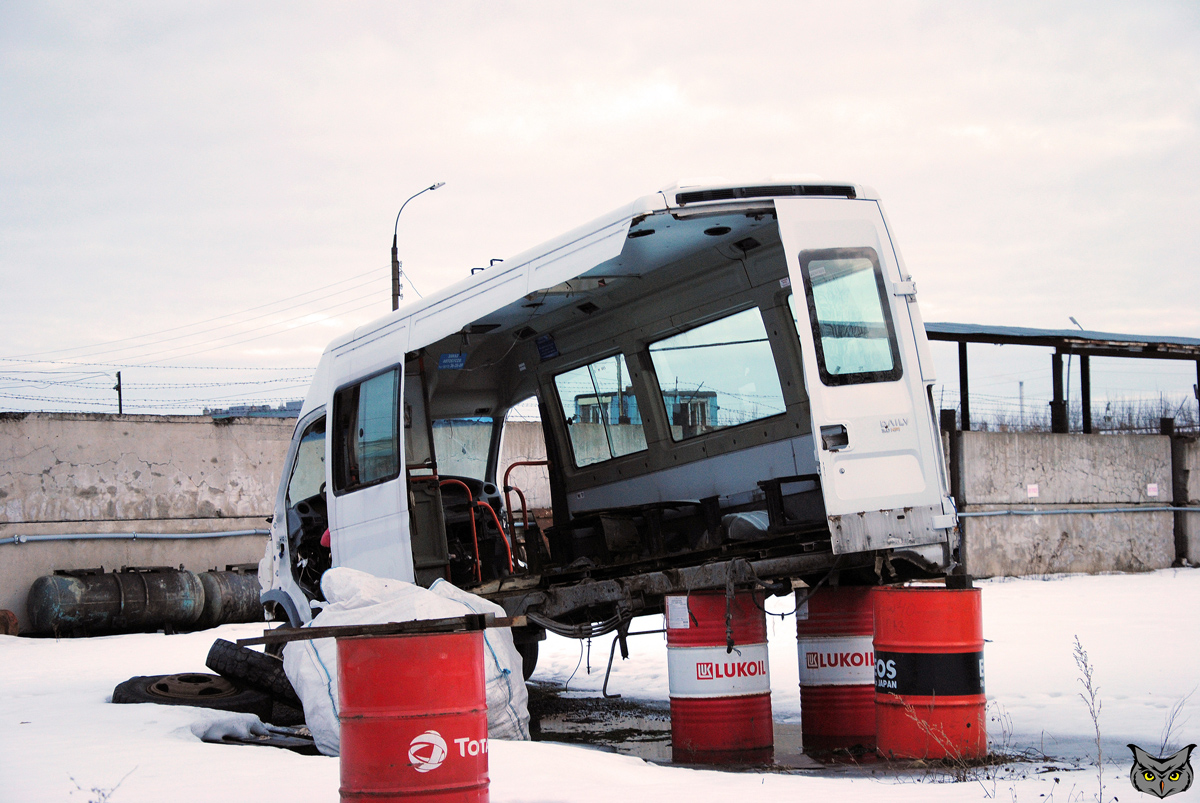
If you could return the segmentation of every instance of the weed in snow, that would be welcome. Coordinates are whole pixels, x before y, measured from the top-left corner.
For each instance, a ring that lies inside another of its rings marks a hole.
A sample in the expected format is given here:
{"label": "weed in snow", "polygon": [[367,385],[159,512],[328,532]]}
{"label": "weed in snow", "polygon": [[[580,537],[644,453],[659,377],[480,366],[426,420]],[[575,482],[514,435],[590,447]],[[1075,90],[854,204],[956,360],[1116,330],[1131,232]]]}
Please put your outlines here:
{"label": "weed in snow", "polygon": [[112,787],[106,788],[95,786],[89,789],[84,789],[74,777],[70,775],[70,779],[75,785],[77,789],[70,793],[75,795],[75,791],[84,792],[90,795],[88,803],[107,803],[111,800],[112,796],[123,783],[137,768],[136,765]]}

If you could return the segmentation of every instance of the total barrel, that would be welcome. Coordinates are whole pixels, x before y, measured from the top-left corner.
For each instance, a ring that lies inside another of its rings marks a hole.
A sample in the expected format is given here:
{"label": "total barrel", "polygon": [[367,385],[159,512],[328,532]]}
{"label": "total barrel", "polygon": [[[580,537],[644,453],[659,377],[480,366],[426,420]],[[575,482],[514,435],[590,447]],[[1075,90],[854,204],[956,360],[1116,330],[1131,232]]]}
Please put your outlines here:
{"label": "total barrel", "polygon": [[338,644],[341,800],[399,801],[419,796],[421,800],[442,803],[486,803],[489,798],[487,723],[482,631],[459,633],[340,638]]}
{"label": "total barrel", "polygon": [[981,594],[979,589],[954,589],[923,587],[879,587],[873,591],[877,743],[879,752],[889,758],[983,758],[987,752],[985,709]]}
{"label": "total barrel", "polygon": [[[745,764],[770,762],[773,757],[773,732],[766,627],[762,595],[756,591],[737,591],[729,601],[722,590],[666,598],[668,663],[674,761],[682,763]],[[728,649],[728,637],[732,637],[733,649]]]}
{"label": "total barrel", "polygon": [[823,588],[802,602],[803,591],[797,591],[797,636],[803,748],[809,753],[856,749],[874,751],[876,723],[873,645],[873,600],[871,586]]}

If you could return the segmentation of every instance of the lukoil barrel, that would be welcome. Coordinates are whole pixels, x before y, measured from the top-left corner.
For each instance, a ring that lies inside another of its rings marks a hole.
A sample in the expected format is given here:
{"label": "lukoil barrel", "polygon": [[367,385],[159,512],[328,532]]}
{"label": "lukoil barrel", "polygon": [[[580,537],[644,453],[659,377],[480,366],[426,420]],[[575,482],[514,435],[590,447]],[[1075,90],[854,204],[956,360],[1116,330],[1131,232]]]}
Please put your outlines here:
{"label": "lukoil barrel", "polygon": [[489,800],[487,715],[481,631],[455,633],[338,638],[341,800],[399,801],[419,796],[421,800],[442,803],[485,803]]}
{"label": "lukoil barrel", "polygon": [[798,590],[796,614],[802,736],[805,753],[858,749],[874,751],[876,722],[873,645],[873,611],[872,588],[867,586],[820,588],[803,602],[808,590]]}
{"label": "lukoil barrel", "polygon": [[880,753],[887,758],[977,759],[987,755],[981,596],[980,590],[925,587],[879,587],[873,591],[877,745]]}
{"label": "lukoil barrel", "polygon": [[[672,731],[673,761],[681,763],[734,764],[768,763],[773,759],[773,727],[765,615],[760,591],[737,591],[729,602],[723,590],[666,597],[667,649]],[[729,651],[727,636],[732,636],[733,648]]]}

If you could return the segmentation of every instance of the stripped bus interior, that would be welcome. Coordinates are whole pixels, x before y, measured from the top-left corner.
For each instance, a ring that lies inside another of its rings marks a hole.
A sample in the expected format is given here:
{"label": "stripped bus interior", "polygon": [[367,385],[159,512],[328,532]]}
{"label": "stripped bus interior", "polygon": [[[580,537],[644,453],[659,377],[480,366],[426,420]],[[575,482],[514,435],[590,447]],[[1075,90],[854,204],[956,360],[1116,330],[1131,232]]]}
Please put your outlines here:
{"label": "stripped bus interior", "polygon": [[[743,565],[765,586],[819,581],[834,572],[861,581],[944,573],[952,564],[951,523],[944,517],[945,471],[930,445],[921,459],[933,496],[929,522],[920,518],[916,504],[866,505],[855,526],[887,530],[862,534],[828,510],[822,460],[854,445],[854,427],[815,418],[809,389],[905,385],[923,437],[931,443],[937,432],[911,321],[897,319],[897,288],[907,279],[886,251],[888,241],[848,237],[845,246],[794,249],[791,267],[774,200],[768,197],[683,206],[669,203],[626,219],[615,254],[558,283],[529,289],[490,310],[477,297],[505,283],[504,262],[475,278],[477,313],[428,343],[417,338],[423,306],[403,318],[407,348],[357,374],[329,369],[329,392],[308,402],[295,438],[283,494],[292,576],[307,598],[320,600],[320,574],[331,565],[352,565],[327,506],[350,503],[375,487],[401,481],[413,581],[426,586],[440,577],[499,601],[513,613],[538,612],[562,627],[583,626],[661,609],[662,594],[696,582],[703,567]],[[522,503],[523,489],[506,487],[499,455],[511,411],[536,408],[546,447],[553,523],[541,528]],[[873,475],[907,493],[916,481],[890,476],[909,466],[890,452],[879,458],[895,468]],[[388,338],[388,324],[357,331],[348,344]],[[805,338],[816,370],[805,374]],[[335,531],[332,549],[321,544],[327,529]],[[887,409],[881,408],[879,425],[887,436]],[[857,204],[851,187],[840,202]],[[785,203],[835,203],[825,199]]]}

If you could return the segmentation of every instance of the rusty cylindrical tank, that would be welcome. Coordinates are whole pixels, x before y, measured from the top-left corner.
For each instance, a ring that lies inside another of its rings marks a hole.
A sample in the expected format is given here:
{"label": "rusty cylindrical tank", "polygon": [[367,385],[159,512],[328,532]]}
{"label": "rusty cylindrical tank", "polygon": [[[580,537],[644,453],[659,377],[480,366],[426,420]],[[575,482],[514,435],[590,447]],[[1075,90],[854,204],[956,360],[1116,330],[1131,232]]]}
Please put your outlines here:
{"label": "rusty cylindrical tank", "polygon": [[193,626],[197,629],[206,629],[229,623],[264,621],[264,611],[260,598],[262,589],[256,572],[227,571],[200,572],[198,578],[204,589],[204,601],[202,613]]}
{"label": "rusty cylindrical tank", "polygon": [[339,638],[338,646],[341,800],[380,803],[418,798],[431,803],[486,803],[488,799],[488,741],[482,631],[458,633]]}
{"label": "rusty cylindrical tank", "polygon": [[979,759],[987,755],[981,596],[980,590],[921,587],[879,587],[873,591],[877,739],[878,751],[887,758]]}
{"label": "rusty cylindrical tank", "polygon": [[196,573],[180,569],[152,568],[103,573],[58,574],[40,577],[32,585],[26,601],[32,632],[47,635],[72,636],[104,633],[153,631],[162,628],[183,630],[192,628],[202,613],[204,602],[204,589]]}
{"label": "rusty cylindrical tank", "polygon": [[766,625],[761,592],[737,591],[728,607],[734,650],[727,647],[727,599],[724,590],[666,597],[668,661],[673,757],[678,763],[743,764],[768,763],[773,759],[773,732]]}
{"label": "rusty cylindrical tank", "polygon": [[873,646],[873,612],[871,587],[850,587],[821,588],[804,602],[798,602],[807,592],[797,591],[797,639],[803,745],[806,753],[860,750],[869,752],[874,750],[876,721]]}

